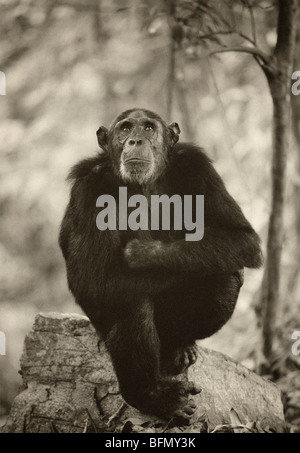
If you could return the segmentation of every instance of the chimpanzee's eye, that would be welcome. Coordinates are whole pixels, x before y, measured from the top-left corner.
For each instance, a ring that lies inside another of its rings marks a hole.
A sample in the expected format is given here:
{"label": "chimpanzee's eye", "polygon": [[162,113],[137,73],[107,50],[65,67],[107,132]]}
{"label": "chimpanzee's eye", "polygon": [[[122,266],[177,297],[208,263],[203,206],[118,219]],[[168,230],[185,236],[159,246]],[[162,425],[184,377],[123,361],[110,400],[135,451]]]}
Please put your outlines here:
{"label": "chimpanzee's eye", "polygon": [[154,126],[152,124],[148,123],[145,125],[145,130],[148,131],[154,131]]}
{"label": "chimpanzee's eye", "polygon": [[127,123],[123,124],[121,127],[121,131],[124,132],[129,132],[131,128],[131,125]]}

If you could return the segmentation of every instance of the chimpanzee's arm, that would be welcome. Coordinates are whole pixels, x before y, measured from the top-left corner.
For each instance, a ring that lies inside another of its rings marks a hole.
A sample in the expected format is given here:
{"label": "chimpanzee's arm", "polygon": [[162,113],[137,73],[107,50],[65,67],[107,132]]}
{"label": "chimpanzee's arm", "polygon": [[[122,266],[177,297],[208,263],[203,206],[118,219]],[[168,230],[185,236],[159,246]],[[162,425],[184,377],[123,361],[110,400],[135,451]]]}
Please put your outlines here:
{"label": "chimpanzee's arm", "polygon": [[260,247],[260,239],[244,216],[240,208],[227,191],[222,180],[207,159],[205,173],[205,190],[204,197],[205,213],[204,236],[201,241],[193,242],[182,240],[166,243],[158,241],[131,241],[127,246],[124,253],[129,266],[136,269],[159,267],[175,271],[199,271],[204,275],[214,274],[220,272],[233,272],[245,267],[254,268],[260,267],[262,263],[262,257]]}

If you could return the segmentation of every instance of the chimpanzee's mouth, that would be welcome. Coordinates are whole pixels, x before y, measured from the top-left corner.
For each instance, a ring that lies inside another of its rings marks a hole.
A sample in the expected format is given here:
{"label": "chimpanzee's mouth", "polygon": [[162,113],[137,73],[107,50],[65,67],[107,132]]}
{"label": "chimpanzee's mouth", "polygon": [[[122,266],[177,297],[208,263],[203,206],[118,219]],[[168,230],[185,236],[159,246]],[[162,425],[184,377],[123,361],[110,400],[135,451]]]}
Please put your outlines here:
{"label": "chimpanzee's mouth", "polygon": [[127,163],[133,164],[131,163],[137,164],[135,163],[140,164],[150,164],[151,162],[150,160],[139,158],[132,158],[130,159],[131,158],[124,160],[124,164],[129,164]]}

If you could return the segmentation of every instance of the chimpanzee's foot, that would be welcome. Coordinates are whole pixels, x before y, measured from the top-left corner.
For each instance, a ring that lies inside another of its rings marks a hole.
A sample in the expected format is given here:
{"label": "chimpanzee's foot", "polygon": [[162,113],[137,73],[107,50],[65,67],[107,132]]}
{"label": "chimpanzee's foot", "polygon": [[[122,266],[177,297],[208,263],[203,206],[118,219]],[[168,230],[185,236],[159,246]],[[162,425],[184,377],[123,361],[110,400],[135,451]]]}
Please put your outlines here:
{"label": "chimpanzee's foot", "polygon": [[162,357],[162,364],[161,366],[164,373],[171,375],[177,375],[182,373],[190,366],[196,362],[197,358],[197,347],[195,343],[185,347],[179,348],[175,350],[170,355],[170,352],[168,356]]}
{"label": "chimpanzee's foot", "polygon": [[188,425],[192,416],[196,409],[196,404],[189,396],[200,393],[201,389],[197,388],[193,382],[170,381],[164,380],[166,381],[159,381],[152,389],[140,391],[138,389],[130,395],[123,391],[123,395],[125,399],[129,404],[146,413],[153,414],[165,419],[172,420],[173,424]]}

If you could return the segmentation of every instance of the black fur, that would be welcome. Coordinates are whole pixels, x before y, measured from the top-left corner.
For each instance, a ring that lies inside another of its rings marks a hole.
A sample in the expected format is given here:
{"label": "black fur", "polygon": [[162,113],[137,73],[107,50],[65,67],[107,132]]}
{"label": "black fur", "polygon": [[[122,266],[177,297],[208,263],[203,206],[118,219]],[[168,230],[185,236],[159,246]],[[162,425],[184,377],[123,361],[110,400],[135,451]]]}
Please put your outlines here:
{"label": "black fur", "polygon": [[[177,416],[187,420],[193,411],[193,404],[188,402],[188,394],[195,390],[192,386],[171,382],[162,370],[172,368],[165,363],[175,358],[176,351],[193,350],[194,341],[211,335],[221,328],[232,315],[242,282],[240,271],[243,267],[258,268],[262,261],[259,238],[232,197],[227,192],[223,182],[202,150],[191,144],[179,143],[172,147],[166,143],[164,148],[168,150],[166,170],[156,181],[142,187],[122,182],[114,169],[116,156],[108,146],[108,151],[81,162],[73,168],[69,177],[72,182],[71,198],[61,226],[60,245],[66,261],[68,282],[77,302],[87,314],[95,327],[105,340],[113,361],[123,396],[131,404],[142,410],[166,417]],[[128,197],[135,194],[200,195],[205,195],[205,236],[200,242],[185,242],[184,237],[185,231],[99,231],[96,226],[96,217],[99,211],[96,207],[96,199],[102,194],[112,194],[117,201],[119,187],[127,185]],[[168,136],[166,125],[162,122],[166,141]],[[114,134],[111,127],[108,135]]]}

